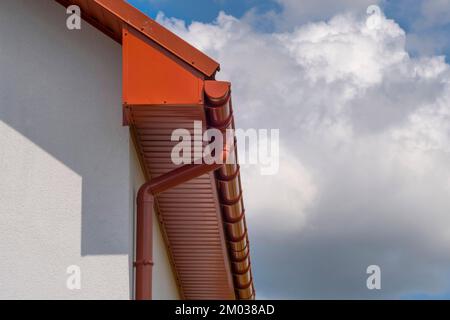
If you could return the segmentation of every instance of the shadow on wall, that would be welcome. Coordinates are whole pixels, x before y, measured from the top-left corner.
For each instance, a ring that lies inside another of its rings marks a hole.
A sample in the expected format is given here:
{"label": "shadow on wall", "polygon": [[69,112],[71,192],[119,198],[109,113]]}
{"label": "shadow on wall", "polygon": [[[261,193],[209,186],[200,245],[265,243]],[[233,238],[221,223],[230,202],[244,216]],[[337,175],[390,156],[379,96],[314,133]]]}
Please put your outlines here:
{"label": "shadow on wall", "polygon": [[81,255],[126,254],[130,252],[130,164],[128,128],[122,126],[121,93],[121,46],[83,22],[82,31],[69,31],[66,27],[66,15],[63,7],[51,0],[45,1],[16,0],[12,1],[1,1],[0,8],[0,120],[16,130],[82,177]]}

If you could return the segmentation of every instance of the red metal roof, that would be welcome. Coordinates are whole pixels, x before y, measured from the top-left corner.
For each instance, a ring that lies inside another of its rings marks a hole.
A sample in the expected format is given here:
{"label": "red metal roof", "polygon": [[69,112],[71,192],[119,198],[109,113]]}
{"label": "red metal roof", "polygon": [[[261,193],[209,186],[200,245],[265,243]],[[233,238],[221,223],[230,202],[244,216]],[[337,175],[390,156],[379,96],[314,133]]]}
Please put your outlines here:
{"label": "red metal roof", "polygon": [[213,77],[215,73],[220,67],[218,63],[200,51],[147,16],[123,0],[55,0],[66,7],[70,5],[78,5],[81,9],[83,19],[87,21],[115,40],[121,43],[122,31],[122,27],[124,23],[137,30],[163,48],[208,77]]}
{"label": "red metal roof", "polygon": [[[124,124],[129,124],[146,178],[151,179],[177,168],[171,159],[171,151],[176,142],[170,141],[173,130],[181,128],[187,129],[193,134],[194,121],[201,121],[203,131],[210,127],[222,130],[234,128],[230,83],[212,80],[219,67],[217,63],[123,1],[119,0],[55,0],[65,5],[74,4],[80,5],[85,19],[123,45],[123,88]],[[250,262],[249,246],[238,163],[235,153],[234,162],[223,166],[214,173],[206,174],[156,196],[156,205],[159,218],[183,298],[190,299],[251,299],[255,297]],[[234,146],[232,152],[237,153]]]}

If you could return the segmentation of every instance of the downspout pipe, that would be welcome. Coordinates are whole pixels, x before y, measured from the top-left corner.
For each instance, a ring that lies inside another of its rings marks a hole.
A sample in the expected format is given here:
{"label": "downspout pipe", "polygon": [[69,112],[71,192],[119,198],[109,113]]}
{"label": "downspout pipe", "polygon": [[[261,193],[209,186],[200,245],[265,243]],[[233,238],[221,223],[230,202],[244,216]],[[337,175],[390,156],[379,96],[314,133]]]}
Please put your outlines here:
{"label": "downspout pipe", "polygon": [[139,190],[137,197],[137,210],[136,233],[136,260],[134,263],[136,270],[135,300],[152,300],[152,279],[153,257],[153,219],[154,197],[149,191],[150,184],[144,184]]}
{"label": "downspout pipe", "polygon": [[[141,186],[138,192],[137,199],[136,245],[136,260],[134,264],[136,271],[135,300],[152,300],[152,281],[153,259],[153,222],[154,196],[167,190],[200,176],[216,170],[222,167],[224,163],[202,164],[188,164],[155,178]],[[226,160],[230,151],[223,150],[223,159]]]}

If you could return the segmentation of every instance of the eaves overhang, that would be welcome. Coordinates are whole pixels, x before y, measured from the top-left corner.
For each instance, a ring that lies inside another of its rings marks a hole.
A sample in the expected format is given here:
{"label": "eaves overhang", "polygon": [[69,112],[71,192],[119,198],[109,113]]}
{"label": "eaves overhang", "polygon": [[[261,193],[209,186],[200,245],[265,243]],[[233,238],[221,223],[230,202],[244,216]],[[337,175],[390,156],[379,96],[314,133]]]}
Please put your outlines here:
{"label": "eaves overhang", "polygon": [[[223,131],[234,128],[234,122],[230,82],[214,81],[214,76],[219,67],[217,63],[170,32],[122,0],[55,0],[67,6],[73,4],[79,5],[86,20],[122,44],[123,82],[123,104],[124,124],[129,126],[147,181],[179,168],[171,159],[171,153],[177,142],[170,140],[175,129],[186,129],[193,135],[197,134],[194,127],[196,121],[201,123],[201,136],[209,127]],[[156,209],[183,299],[253,299],[255,295],[250,258],[250,251],[236,146],[234,142],[232,152],[234,161],[226,164],[216,171],[201,176],[155,196]]]}

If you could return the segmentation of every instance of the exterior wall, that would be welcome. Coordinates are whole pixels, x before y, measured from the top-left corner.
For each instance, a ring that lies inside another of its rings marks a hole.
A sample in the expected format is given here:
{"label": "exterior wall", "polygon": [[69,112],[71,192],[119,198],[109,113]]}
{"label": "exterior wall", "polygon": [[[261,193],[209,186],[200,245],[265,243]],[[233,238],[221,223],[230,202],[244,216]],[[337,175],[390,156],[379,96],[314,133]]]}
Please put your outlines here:
{"label": "exterior wall", "polygon": [[[66,16],[64,8],[52,0],[39,1],[23,0],[1,0],[0,5],[0,298],[59,299],[130,299],[133,291],[133,272],[132,264],[134,248],[134,194],[139,168],[131,145],[128,128],[122,127],[121,96],[121,46],[84,22],[81,31],[69,31],[66,27]],[[155,234],[155,278],[161,289],[155,292],[155,298],[178,298],[176,287],[159,233]],[[66,272],[70,265],[79,266],[81,271],[81,290],[69,290],[66,285],[69,276]]]}

